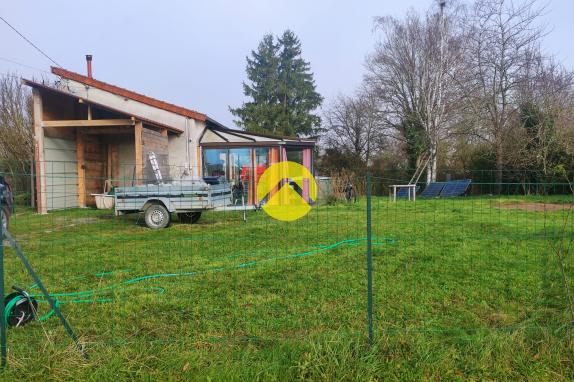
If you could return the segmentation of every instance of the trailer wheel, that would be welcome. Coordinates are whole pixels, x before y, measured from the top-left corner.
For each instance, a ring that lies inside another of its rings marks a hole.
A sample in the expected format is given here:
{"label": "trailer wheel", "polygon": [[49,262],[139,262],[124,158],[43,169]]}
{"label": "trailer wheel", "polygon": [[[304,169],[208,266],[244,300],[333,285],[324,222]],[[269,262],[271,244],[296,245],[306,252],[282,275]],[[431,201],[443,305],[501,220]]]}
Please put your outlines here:
{"label": "trailer wheel", "polygon": [[197,222],[200,218],[202,213],[200,212],[188,212],[186,213],[179,213],[178,215],[180,222],[184,223],[193,224],[197,223]]}
{"label": "trailer wheel", "polygon": [[145,211],[145,222],[148,228],[153,229],[159,229],[167,227],[170,224],[171,216],[168,210],[161,204],[151,204]]}
{"label": "trailer wheel", "polygon": [[9,208],[7,206],[3,206],[1,207],[2,209],[2,219],[1,223],[4,230],[6,230],[9,228],[10,212]]}

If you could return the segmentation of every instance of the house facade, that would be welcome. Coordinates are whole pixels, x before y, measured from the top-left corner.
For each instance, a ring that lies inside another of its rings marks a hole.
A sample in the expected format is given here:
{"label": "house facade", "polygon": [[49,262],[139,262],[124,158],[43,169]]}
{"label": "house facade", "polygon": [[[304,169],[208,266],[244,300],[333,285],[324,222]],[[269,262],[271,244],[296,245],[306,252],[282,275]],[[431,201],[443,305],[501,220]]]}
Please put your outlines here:
{"label": "house facade", "polygon": [[92,206],[96,204],[92,194],[102,193],[106,185],[119,186],[152,183],[155,179],[148,159],[150,151],[154,153],[165,180],[176,180],[184,176],[222,176],[243,188],[247,203],[257,203],[256,190],[258,180],[264,170],[273,163],[286,160],[296,161],[312,171],[314,140],[243,132],[225,127],[202,113],[159,100],[94,79],[91,73],[91,60],[88,60],[88,75],[83,75],[60,68],[53,67],[51,72],[61,78],[55,86],[24,79],[23,83],[32,88],[33,100],[35,163],[35,189],[38,213],[56,209]]}

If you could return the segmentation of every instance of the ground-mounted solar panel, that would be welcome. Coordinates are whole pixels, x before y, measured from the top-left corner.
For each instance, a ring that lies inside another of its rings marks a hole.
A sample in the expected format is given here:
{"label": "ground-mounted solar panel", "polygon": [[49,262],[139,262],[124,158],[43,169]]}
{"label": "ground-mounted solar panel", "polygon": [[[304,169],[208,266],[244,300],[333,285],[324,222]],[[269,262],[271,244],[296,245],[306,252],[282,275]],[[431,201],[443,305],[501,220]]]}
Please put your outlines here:
{"label": "ground-mounted solar panel", "polygon": [[[399,187],[397,190],[396,198],[407,198],[409,195],[408,190],[409,192],[409,187]],[[419,191],[420,190],[420,186],[416,186],[415,193]]]}
{"label": "ground-mounted solar panel", "polygon": [[432,182],[434,183],[429,183],[425,189],[421,194],[419,197],[438,197],[440,194],[445,184],[446,183],[440,182]]}
{"label": "ground-mounted solar panel", "polygon": [[460,196],[464,194],[467,190],[471,183],[471,179],[464,179],[462,180],[450,181],[446,183],[440,193],[440,197],[451,197]]}

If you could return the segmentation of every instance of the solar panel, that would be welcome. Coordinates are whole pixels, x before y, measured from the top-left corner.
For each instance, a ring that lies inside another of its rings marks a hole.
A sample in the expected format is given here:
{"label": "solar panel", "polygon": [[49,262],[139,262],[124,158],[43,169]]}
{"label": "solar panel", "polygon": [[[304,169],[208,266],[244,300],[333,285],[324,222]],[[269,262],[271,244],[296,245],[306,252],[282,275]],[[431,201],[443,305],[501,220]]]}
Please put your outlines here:
{"label": "solar panel", "polygon": [[[408,193],[409,187],[399,187],[398,189],[397,187],[397,192],[396,197],[399,198],[406,198],[408,197]],[[416,186],[415,193],[419,191],[421,187],[417,186]]]}
{"label": "solar panel", "polygon": [[441,192],[442,191],[445,184],[446,183],[435,182],[433,183],[429,183],[425,189],[421,194],[420,197],[438,197]]}
{"label": "solar panel", "polygon": [[471,179],[464,179],[462,180],[450,181],[446,183],[440,193],[440,197],[451,197],[463,195],[471,184]]}

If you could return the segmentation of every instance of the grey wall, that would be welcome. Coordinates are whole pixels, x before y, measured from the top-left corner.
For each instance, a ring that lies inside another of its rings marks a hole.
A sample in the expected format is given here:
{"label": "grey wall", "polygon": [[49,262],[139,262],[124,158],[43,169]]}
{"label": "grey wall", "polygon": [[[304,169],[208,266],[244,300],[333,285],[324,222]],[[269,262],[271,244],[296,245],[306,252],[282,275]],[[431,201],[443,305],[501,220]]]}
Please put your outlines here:
{"label": "grey wall", "polygon": [[77,172],[76,149],[76,142],[72,140],[45,136],[44,141],[44,153],[46,176],[46,193],[47,209],[50,210],[74,207],[78,207],[78,185]]}

